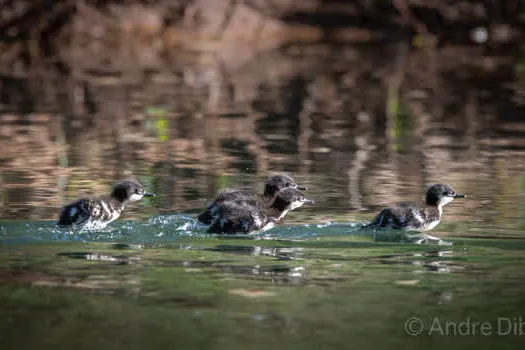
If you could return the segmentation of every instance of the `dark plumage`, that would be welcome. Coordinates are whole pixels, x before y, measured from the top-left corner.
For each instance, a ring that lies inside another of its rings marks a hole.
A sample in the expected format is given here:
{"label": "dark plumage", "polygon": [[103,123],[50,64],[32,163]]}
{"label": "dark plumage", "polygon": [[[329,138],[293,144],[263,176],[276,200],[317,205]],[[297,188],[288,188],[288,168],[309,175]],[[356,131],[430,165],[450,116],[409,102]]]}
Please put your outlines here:
{"label": "dark plumage", "polygon": [[214,217],[208,231],[210,233],[255,233],[267,230],[271,228],[286,215],[288,211],[293,210],[301,206],[305,203],[314,203],[311,199],[305,198],[300,190],[293,188],[286,188],[278,192],[271,204],[269,206],[264,198],[260,197],[251,204],[233,201],[227,201],[217,204]]}
{"label": "dark plumage", "polygon": [[197,219],[204,224],[211,224],[217,209],[220,204],[227,201],[235,202],[240,205],[253,205],[257,202],[263,202],[271,204],[273,199],[278,192],[285,188],[296,188],[302,190],[307,190],[307,188],[302,186],[298,186],[291,177],[282,174],[269,177],[266,183],[264,191],[262,195],[250,190],[236,190],[234,189],[221,192],[205,211],[198,215]]}
{"label": "dark plumage", "polygon": [[428,188],[426,196],[426,205],[421,206],[416,203],[405,202],[397,204],[387,208],[383,209],[367,227],[372,228],[379,228],[386,227],[408,231],[414,231],[421,232],[430,230],[439,224],[442,216],[442,207],[456,198],[465,198],[466,196],[462,194],[458,194],[446,184],[434,184]]}
{"label": "dark plumage", "polygon": [[117,219],[121,214],[124,208],[125,203],[129,201],[137,201],[146,196],[155,196],[153,194],[146,192],[141,184],[134,180],[126,180],[115,185],[110,196],[90,197],[82,198],[63,207],[61,210],[58,222],[58,226],[69,226],[73,225],[80,226],[84,229],[101,229],[111,222]]}

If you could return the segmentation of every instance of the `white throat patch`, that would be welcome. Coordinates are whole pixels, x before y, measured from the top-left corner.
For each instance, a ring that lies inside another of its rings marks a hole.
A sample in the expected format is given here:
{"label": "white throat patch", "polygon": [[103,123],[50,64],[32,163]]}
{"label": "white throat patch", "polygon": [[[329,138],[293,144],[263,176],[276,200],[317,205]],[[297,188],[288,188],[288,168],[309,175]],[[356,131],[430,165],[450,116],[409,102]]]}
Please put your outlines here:
{"label": "white throat patch", "polygon": [[134,193],[130,196],[129,201],[138,201],[142,199],[143,197],[143,195]]}
{"label": "white throat patch", "polygon": [[454,197],[450,196],[444,196],[446,197],[442,197],[438,204],[438,208],[441,216],[442,211],[442,207],[454,200]]}
{"label": "white throat patch", "polygon": [[290,209],[288,210],[293,210],[298,208],[302,206],[305,203],[302,201],[295,201],[290,204]]}

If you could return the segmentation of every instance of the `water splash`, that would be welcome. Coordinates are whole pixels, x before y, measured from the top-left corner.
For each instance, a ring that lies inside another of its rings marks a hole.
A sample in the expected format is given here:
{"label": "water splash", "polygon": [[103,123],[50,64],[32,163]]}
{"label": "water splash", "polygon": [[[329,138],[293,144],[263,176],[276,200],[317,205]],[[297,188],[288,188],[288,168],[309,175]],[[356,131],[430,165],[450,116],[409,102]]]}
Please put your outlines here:
{"label": "water splash", "polygon": [[[93,242],[148,243],[152,244],[175,241],[186,238],[207,238],[219,236],[206,233],[207,226],[200,223],[193,217],[176,213],[175,215],[160,215],[152,217],[146,221],[119,220],[102,229],[94,231],[84,231],[78,228],[68,228],[58,227],[54,221],[0,221],[0,243],[21,243],[35,241],[70,241]],[[218,235],[222,238],[249,239],[264,239],[271,240],[275,239],[296,240],[317,239],[324,237],[360,236],[371,241],[406,242],[406,233],[399,231],[378,231],[363,229],[363,224],[354,222],[326,222],[317,224],[287,225],[283,224],[257,235]]]}
{"label": "water splash", "polygon": [[330,222],[325,223],[282,226],[278,226],[264,233],[261,237],[269,239],[278,238],[302,239],[322,236],[343,236],[351,234],[363,234],[358,231],[363,225],[359,223],[349,222],[346,223]]}

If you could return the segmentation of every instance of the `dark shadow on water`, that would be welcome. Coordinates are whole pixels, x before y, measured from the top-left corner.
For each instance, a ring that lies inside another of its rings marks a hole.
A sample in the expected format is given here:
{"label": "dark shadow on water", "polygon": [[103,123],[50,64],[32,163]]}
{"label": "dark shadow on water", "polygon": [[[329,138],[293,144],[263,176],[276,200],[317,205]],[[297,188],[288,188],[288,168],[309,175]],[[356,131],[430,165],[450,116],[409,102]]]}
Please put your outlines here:
{"label": "dark shadow on water", "polygon": [[121,243],[113,243],[109,245],[111,247],[109,248],[120,250],[140,250],[144,248],[146,246],[144,245],[137,244]]}
{"label": "dark shadow on water", "polygon": [[[268,265],[259,264],[255,265],[235,264],[235,261],[231,260],[199,261],[201,260],[180,260],[152,258],[143,263],[150,267],[168,267],[183,268],[190,272],[198,270],[205,273],[215,275],[218,269],[222,273],[230,273],[255,279],[270,280],[274,283],[281,284],[296,284],[303,283],[302,272],[304,268],[300,267],[274,264]],[[119,255],[115,255],[86,252],[67,252],[56,254],[59,256],[84,260],[92,262],[109,262],[118,265],[126,265],[139,262],[139,258]]]}

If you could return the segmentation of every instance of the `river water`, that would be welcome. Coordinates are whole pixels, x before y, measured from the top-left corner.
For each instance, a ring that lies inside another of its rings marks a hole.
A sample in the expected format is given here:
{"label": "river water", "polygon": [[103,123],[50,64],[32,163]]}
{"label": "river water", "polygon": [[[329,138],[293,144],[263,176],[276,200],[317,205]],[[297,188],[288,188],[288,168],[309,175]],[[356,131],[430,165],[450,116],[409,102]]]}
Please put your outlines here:
{"label": "river water", "polygon": [[[177,348],[396,348],[522,348],[525,332],[524,263],[525,241],[525,133],[522,57],[467,48],[444,48],[433,52],[407,51],[396,46],[380,48],[293,47],[261,55],[234,68],[199,62],[175,64],[167,72],[149,73],[129,82],[105,78],[59,83],[53,73],[45,80],[3,80],[0,134],[0,326],[3,348]],[[316,206],[295,209],[278,227],[252,238],[210,236],[194,217],[222,188],[243,186],[260,191],[268,174],[286,172],[307,189]],[[438,182],[448,184],[469,198],[452,202],[444,210],[444,219],[431,233],[454,244],[450,246],[405,244],[394,231],[381,238],[358,229],[386,204],[402,200],[422,200],[427,185]],[[132,175],[158,196],[128,205],[122,218],[98,233],[59,229],[54,225],[61,206],[85,193],[106,194],[117,180]]]}

